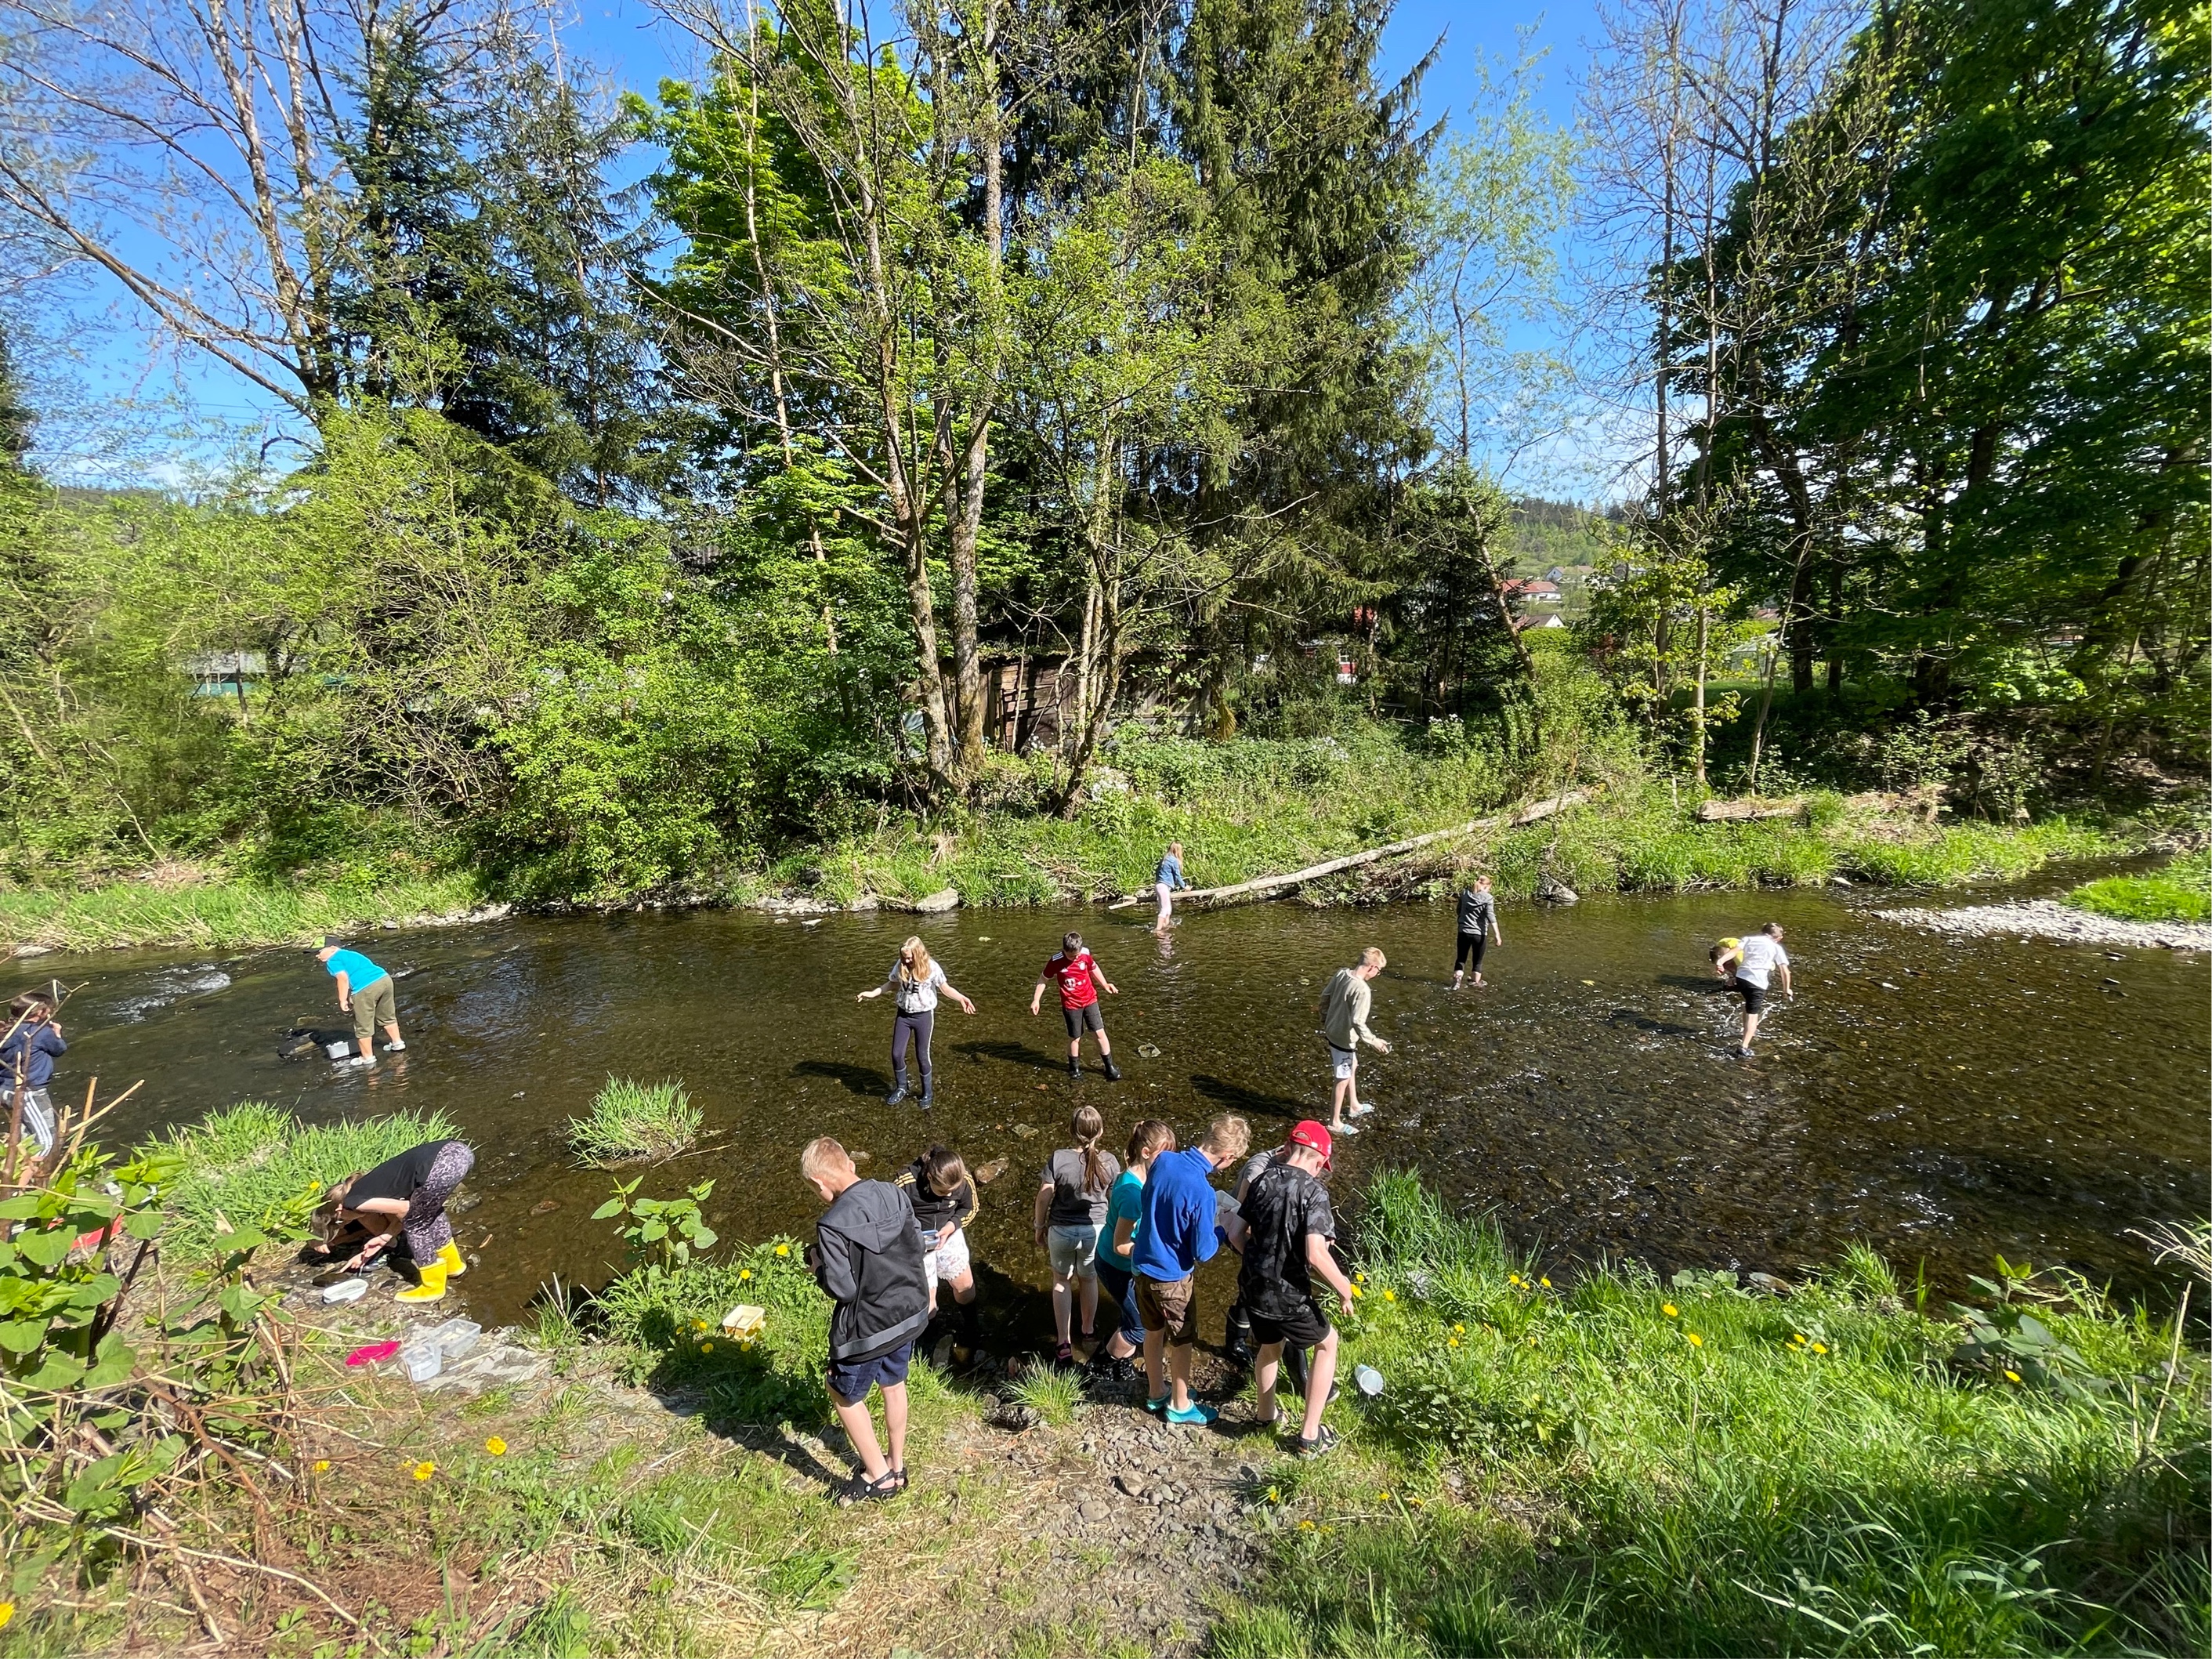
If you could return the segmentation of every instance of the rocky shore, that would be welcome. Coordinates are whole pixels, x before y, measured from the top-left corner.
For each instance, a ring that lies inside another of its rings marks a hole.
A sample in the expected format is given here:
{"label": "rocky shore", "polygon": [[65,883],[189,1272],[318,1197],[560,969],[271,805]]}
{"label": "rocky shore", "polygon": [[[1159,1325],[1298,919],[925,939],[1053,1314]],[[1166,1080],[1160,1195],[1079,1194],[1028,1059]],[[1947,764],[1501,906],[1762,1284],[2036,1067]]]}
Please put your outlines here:
{"label": "rocky shore", "polygon": [[2136,922],[2106,917],[2045,899],[1937,910],[1923,908],[1885,908],[1875,913],[1884,919],[1906,926],[1955,934],[2047,938],[2075,943],[2185,951],[2212,951],[2212,925],[2179,922]]}

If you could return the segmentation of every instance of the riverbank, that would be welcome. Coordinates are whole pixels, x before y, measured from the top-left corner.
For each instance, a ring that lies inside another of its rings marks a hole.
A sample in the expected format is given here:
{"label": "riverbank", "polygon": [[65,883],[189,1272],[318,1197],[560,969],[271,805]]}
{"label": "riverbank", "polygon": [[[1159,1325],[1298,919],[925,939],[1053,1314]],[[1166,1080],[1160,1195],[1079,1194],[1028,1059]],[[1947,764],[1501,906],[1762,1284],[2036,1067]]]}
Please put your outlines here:
{"label": "riverbank", "polygon": [[[756,906],[790,912],[1088,904],[1146,890],[1166,843],[1181,840],[1189,877],[1199,887],[1230,886],[1546,801],[1508,793],[1480,756],[1453,751],[1417,757],[1395,740],[1375,737],[1348,746],[1335,740],[1221,745],[1153,744],[1139,751],[1145,765],[1109,775],[1076,818],[1044,816],[1018,800],[935,824],[890,823],[704,890],[641,896],[621,906]],[[1711,819],[1664,786],[1629,776],[1583,786],[1592,799],[1522,827],[1502,824],[1297,887],[1305,903],[1361,903],[1444,894],[1464,867],[1488,869],[1503,899],[1525,901],[1547,877],[1580,891],[1671,892],[1851,884],[1930,889],[2017,878],[2057,860],[2123,854],[2150,843],[2151,830],[2054,818],[2033,824],[1947,823],[1930,818],[1923,802],[1893,796],[1820,793],[1745,807],[1767,816]],[[233,948],[307,942],[321,933],[432,927],[480,921],[506,913],[467,873],[369,883],[279,887],[234,880],[125,880],[85,890],[21,890],[0,894],[0,943],[17,953],[160,945]]]}
{"label": "riverbank", "polygon": [[2051,939],[2074,943],[2193,951],[2212,951],[2212,924],[2181,921],[2140,921],[2118,919],[2049,900],[2031,900],[1947,909],[1912,907],[1884,909],[1876,913],[1884,919],[1909,927],[1957,935]]}
{"label": "riverbank", "polygon": [[[1298,1462],[1257,1422],[1242,1374],[1202,1350],[1200,1391],[1222,1410],[1211,1431],[1167,1428],[1121,1391],[1001,1362],[969,1370],[916,1364],[908,1492],[849,1512],[829,1500],[852,1468],[821,1389],[827,1310],[788,1237],[722,1247],[704,1262],[647,1264],[588,1304],[549,1296],[534,1329],[496,1334],[428,1389],[339,1363],[352,1347],[447,1316],[392,1304],[388,1275],[349,1309],[322,1309],[293,1269],[255,1269],[290,1366],[291,1420],[234,1429],[243,1479],[210,1463],[195,1495],[155,1474],[144,1490],[172,1523],[112,1522],[98,1558],[17,1514],[12,1651],[91,1653],[216,1643],[231,1650],[680,1653],[1048,1655],[1583,1652],[2202,1650],[2205,1600],[2207,1356],[2169,1321],[2106,1304],[2081,1281],[2022,1269],[1990,1282],[1972,1311],[1929,1305],[1864,1251],[1790,1285],[1704,1271],[1662,1283],[1632,1262],[1583,1274],[1523,1257],[1401,1175],[1378,1179],[1346,1243],[1364,1288],[1344,1356],[1383,1379],[1373,1399],[1347,1388],[1329,1413],[1346,1443],[1324,1461]],[[759,1335],[732,1341],[720,1322],[738,1301],[767,1310]]]}
{"label": "riverbank", "polygon": [[2148,923],[2212,923],[2212,850],[2201,849],[2179,856],[2160,869],[2137,875],[2108,877],[2081,885],[2067,895],[2064,902],[2090,915],[2122,921]]}

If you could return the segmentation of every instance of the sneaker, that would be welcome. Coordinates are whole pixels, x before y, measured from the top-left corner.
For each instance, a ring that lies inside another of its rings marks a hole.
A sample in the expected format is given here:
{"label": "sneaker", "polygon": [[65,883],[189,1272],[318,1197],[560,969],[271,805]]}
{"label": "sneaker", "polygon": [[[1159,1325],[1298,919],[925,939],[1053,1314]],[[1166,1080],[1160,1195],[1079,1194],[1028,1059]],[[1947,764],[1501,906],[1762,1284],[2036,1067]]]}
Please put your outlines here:
{"label": "sneaker", "polygon": [[1104,1077],[1109,1081],[1120,1081],[1122,1074],[1109,1055],[1103,1057],[1102,1065]]}
{"label": "sneaker", "polygon": [[386,1053],[404,1052],[406,1046],[404,1041],[394,1041],[386,1044]]}
{"label": "sneaker", "polygon": [[1753,1056],[1753,1051],[1748,1046],[1738,1045],[1732,1052],[1733,1057],[1747,1060]]}
{"label": "sneaker", "polygon": [[1329,1126],[1332,1134],[1339,1136],[1353,1136],[1362,1133],[1356,1124],[1348,1121],[1344,1122]]}
{"label": "sneaker", "polygon": [[1166,1413],[1171,1396],[1164,1395],[1158,1397],[1147,1397],[1144,1403],[1144,1410],[1155,1415],[1162,1415]]}
{"label": "sneaker", "polygon": [[1324,1424],[1320,1428],[1316,1437],[1310,1441],[1302,1436],[1294,1438],[1293,1448],[1295,1454],[1303,1459],[1322,1456],[1340,1444],[1340,1437],[1334,1429]]}
{"label": "sneaker", "polygon": [[1170,1409],[1165,1412],[1166,1421],[1181,1425],[1209,1425],[1217,1419],[1218,1413],[1213,1407],[1194,1401],[1187,1410],[1180,1411]]}

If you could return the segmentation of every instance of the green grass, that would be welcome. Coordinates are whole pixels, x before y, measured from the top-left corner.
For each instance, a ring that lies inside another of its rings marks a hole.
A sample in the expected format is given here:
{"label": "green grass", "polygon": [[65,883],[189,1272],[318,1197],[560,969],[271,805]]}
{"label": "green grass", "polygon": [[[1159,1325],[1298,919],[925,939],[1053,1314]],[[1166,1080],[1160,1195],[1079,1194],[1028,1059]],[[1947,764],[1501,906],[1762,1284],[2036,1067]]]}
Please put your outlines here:
{"label": "green grass", "polygon": [[1284,1467],[1276,1486],[1277,1562],[1268,1583],[1220,1619],[1208,1644],[1216,1659],[1316,1655],[1886,1653],[2203,1652],[2208,1644],[2206,1356],[2188,1345],[2170,1383],[2171,1322],[2110,1307],[2077,1282],[2033,1312],[2076,1358],[2056,1367],[1956,1363],[1960,1324],[1920,1313],[1878,1259],[1862,1250],[1785,1299],[1749,1296],[1727,1274],[1680,1275],[1668,1284],[1632,1265],[1553,1285],[1486,1225],[1448,1213],[1414,1177],[1378,1179],[1359,1235],[1366,1292],[1344,1358],[1382,1370],[1387,1392],[1370,1407],[1331,1408],[1348,1444],[1330,1461]]}
{"label": "green grass", "polygon": [[1041,1364],[1033,1366],[1007,1392],[1007,1399],[1036,1410],[1047,1425],[1062,1428],[1073,1423],[1085,1398],[1081,1379],[1074,1370]]}
{"label": "green grass", "polygon": [[356,1121],[304,1126],[291,1113],[264,1103],[243,1103],[172,1133],[171,1142],[184,1160],[184,1170],[167,1198],[167,1248],[187,1257],[207,1251],[221,1229],[218,1218],[237,1229],[258,1221],[264,1213],[299,1197],[319,1182],[322,1188],[428,1141],[453,1138],[459,1127],[440,1114],[399,1113]]}
{"label": "green grass", "polygon": [[230,879],[178,887],[125,881],[81,890],[30,887],[0,892],[0,941],[76,951],[125,945],[181,945],[244,947],[307,941],[327,932],[344,931],[381,920],[455,913],[482,902],[474,878],[458,874],[331,886],[292,886]]}
{"label": "green grass", "polygon": [[683,1085],[671,1080],[648,1085],[611,1077],[594,1100],[589,1116],[570,1120],[567,1136],[571,1147],[586,1164],[604,1167],[633,1161],[665,1159],[689,1147],[696,1138],[702,1121],[701,1110],[691,1105]]}
{"label": "green grass", "polygon": [[2212,850],[2179,856],[2161,869],[2140,875],[2106,878],[2079,886],[2065,896],[2064,902],[2093,913],[2124,921],[2202,922],[2212,920]]}

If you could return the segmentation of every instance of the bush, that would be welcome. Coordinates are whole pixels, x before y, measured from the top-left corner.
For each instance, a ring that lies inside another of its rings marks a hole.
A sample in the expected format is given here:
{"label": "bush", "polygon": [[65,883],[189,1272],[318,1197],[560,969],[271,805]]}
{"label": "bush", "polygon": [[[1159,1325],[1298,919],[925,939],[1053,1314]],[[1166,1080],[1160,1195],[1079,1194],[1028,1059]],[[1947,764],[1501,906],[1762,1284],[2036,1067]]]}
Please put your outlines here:
{"label": "bush", "polygon": [[647,1085],[611,1077],[594,1100],[589,1116],[570,1120],[567,1135],[570,1146],[587,1164],[602,1168],[626,1162],[665,1159],[687,1148],[696,1138],[703,1118],[679,1082],[667,1081]]}

